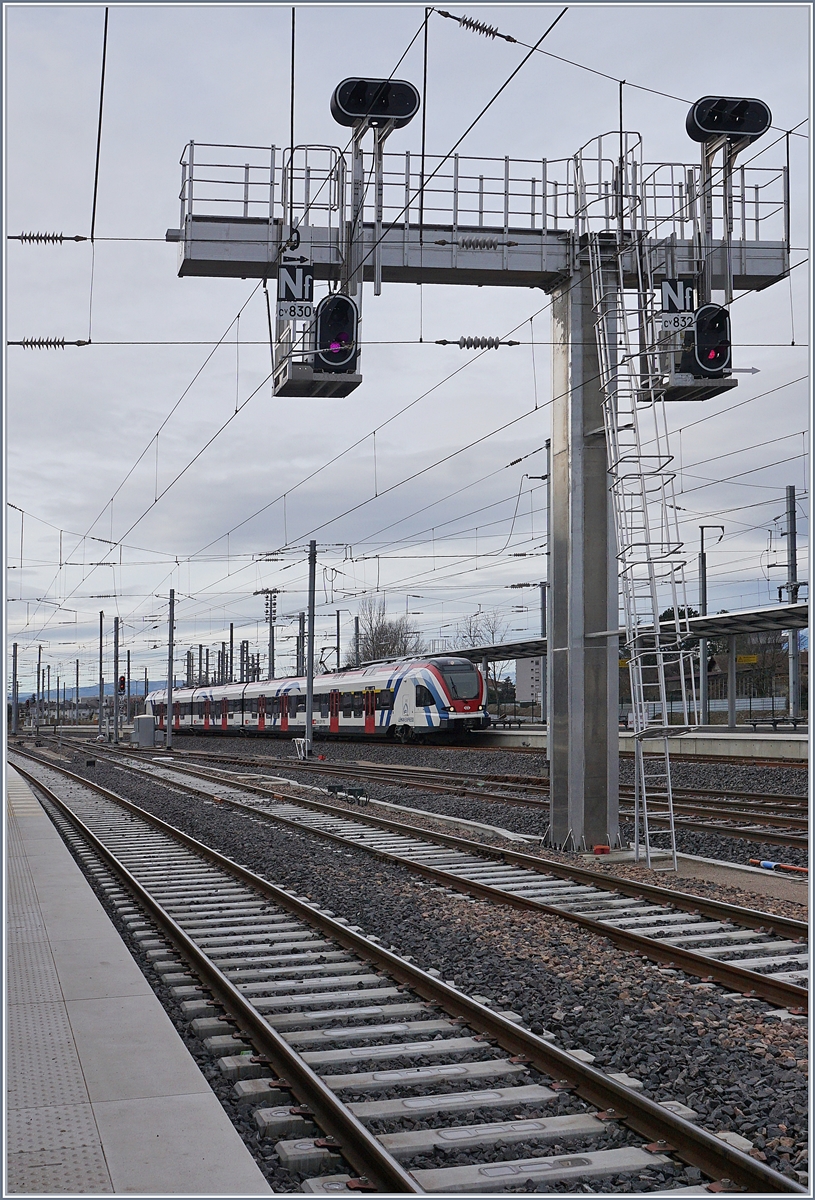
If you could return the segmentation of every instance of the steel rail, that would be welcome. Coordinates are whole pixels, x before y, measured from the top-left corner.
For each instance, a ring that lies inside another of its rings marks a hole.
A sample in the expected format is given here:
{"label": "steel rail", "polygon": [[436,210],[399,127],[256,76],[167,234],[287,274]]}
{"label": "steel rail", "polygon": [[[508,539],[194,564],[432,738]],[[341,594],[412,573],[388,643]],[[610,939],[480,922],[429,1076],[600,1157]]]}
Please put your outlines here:
{"label": "steel rail", "polygon": [[[674,817],[674,824],[677,829],[707,833],[717,833],[738,839],[775,845],[790,846],[809,849],[809,838],[795,833],[785,834],[772,830],[720,825],[710,822],[693,821],[682,817]],[[670,826],[668,819],[658,814],[654,815],[649,814],[649,824]],[[626,815],[633,821],[633,810],[626,810]]]}
{"label": "steel rail", "polygon": [[[533,793],[549,794],[549,783],[537,781],[530,776],[503,774],[471,774],[444,768],[421,767],[410,764],[383,764],[358,761],[325,763],[294,760],[276,756],[253,756],[246,758],[186,748],[180,751],[176,746],[174,753],[197,758],[209,758],[236,765],[265,766],[279,765],[316,773],[353,775],[360,778],[384,776],[391,782],[403,783],[409,786],[419,786],[419,781],[433,791],[434,783],[439,791],[453,789],[457,783],[467,788],[466,795],[492,798],[485,791],[485,786],[518,787]],[[766,801],[798,810],[808,808],[808,799],[789,794],[752,792],[735,789],[708,789],[688,787],[673,787],[673,795],[683,803],[698,799],[720,799],[728,803],[733,800],[755,805],[760,810],[767,807]],[[633,786],[622,784],[620,794],[633,795]],[[513,803],[512,798],[496,792],[493,796]],[[522,797],[519,803],[530,803],[532,798]],[[485,781],[473,788],[472,779]]]}
{"label": "steel rail", "polygon": [[[64,768],[26,754],[40,764],[101,795],[138,816],[293,913],[356,954],[387,970],[394,979],[412,988],[420,996],[459,1017],[504,1048],[522,1056],[542,1072],[574,1087],[576,1094],[641,1135],[661,1144],[660,1149],[671,1150],[713,1179],[726,1179],[750,1191],[808,1193],[806,1188],[644,1096],[527,1031],[463,993],[357,933],[123,797]],[[135,892],[152,911],[162,912],[170,928],[176,924],[55,793],[23,768],[15,767],[28,781],[51,798],[129,886],[132,878]],[[233,987],[212,964],[206,975],[232,1001]],[[278,1036],[261,1018],[258,1030],[276,1054]],[[193,962],[205,957],[176,925],[177,933],[194,953]],[[421,1191],[396,1162],[408,1185],[399,1190]],[[282,1046],[297,1061],[301,1059],[285,1042]],[[371,1164],[365,1163],[362,1173],[372,1178]],[[314,1073],[303,1063],[305,1080]],[[350,1159],[347,1146],[343,1142],[342,1151]],[[245,1000],[237,992],[234,999]],[[371,1136],[361,1125],[367,1139]]]}
{"label": "steel rail", "polygon": [[[167,911],[55,792],[18,765],[18,770],[29,783],[43,792],[94,850],[118,876],[212,993],[248,1033],[254,1045],[288,1084],[300,1101],[307,1104],[324,1130],[342,1145],[344,1156],[360,1174],[367,1177],[380,1191],[425,1194],[424,1190],[288,1043],[261,1015]],[[211,862],[236,874],[237,865],[116,794],[73,776],[77,780],[114,802],[123,805]],[[242,878],[254,886],[260,879],[247,871]]]}
{"label": "steel rail", "polygon": [[[388,785],[413,787],[417,789],[506,804],[511,806],[549,808],[549,800],[529,795],[520,796],[488,791],[483,787],[456,783],[457,772],[407,766],[360,763],[346,764],[317,764],[270,757],[265,760],[259,757],[246,759],[209,752],[183,750],[183,757],[210,759],[235,766],[268,767],[280,766],[285,769],[378,782]],[[760,809],[750,812],[716,810],[690,804],[687,799],[681,799],[674,804],[675,811],[701,815],[709,812],[711,816],[749,820],[757,816],[769,823],[794,828],[808,829],[808,818],[765,813]],[[767,837],[759,837],[756,830],[734,827],[731,835],[745,839],[784,845],[807,845],[806,839],[791,840],[775,837],[770,830]],[[548,798],[549,784],[538,784],[523,777],[507,776],[508,780]],[[708,830],[708,825],[684,821],[684,828],[703,832]],[[675,790],[673,794],[691,797],[699,794],[695,789]],[[621,797],[633,800],[633,789],[621,788]],[[485,777],[489,785],[495,785],[503,777]],[[120,749],[119,753],[127,755],[134,752]],[[720,795],[712,790],[709,795]],[[738,793],[744,797],[752,794]],[[462,780],[469,778],[462,773]]]}
{"label": "steel rail", "polygon": [[[688,814],[692,816],[709,816],[714,819],[725,820],[739,820],[756,823],[764,822],[768,825],[785,826],[790,829],[809,829],[809,817],[781,814],[776,811],[770,812],[759,809],[750,810],[740,809],[733,809],[727,806],[718,809],[706,804],[696,804],[686,800],[674,801],[674,811]],[[655,808],[652,800],[649,804],[649,816],[653,810],[657,816],[662,815],[663,811],[661,807]],[[660,806],[664,804],[663,797],[656,799],[656,805]],[[626,795],[625,800],[631,799]]]}
{"label": "steel rail", "polygon": [[[807,759],[791,759],[787,758],[733,755],[710,755],[672,752],[671,759],[679,762],[724,764],[742,766],[765,766],[795,769],[807,771],[809,766]],[[521,756],[540,755],[543,748],[512,745],[502,746],[471,744],[470,740],[462,742],[448,740],[440,745],[468,752],[487,753],[510,753]],[[357,739],[341,737],[335,740],[349,744],[372,745],[370,739]],[[75,739],[77,727],[64,727],[63,736]],[[633,759],[634,755],[633,751],[620,749],[620,758]],[[268,740],[280,741],[279,736]],[[40,735],[46,732],[41,726]],[[222,735],[215,733],[215,740]],[[56,726],[51,729],[56,733]],[[85,737],[84,741],[93,740]],[[233,730],[232,736],[237,736]]]}
{"label": "steel rail", "polygon": [[[650,884],[607,875],[574,865],[502,847],[498,847],[389,818],[360,813],[355,810],[353,814],[355,820],[394,831],[423,837],[442,844],[527,867],[572,881],[586,883],[607,891],[617,891],[624,895],[667,903],[684,910],[717,919],[735,921],[748,927],[798,938],[807,936],[808,923],[788,918]],[[297,794],[286,798],[331,815],[351,816],[348,809]],[[246,783],[241,779],[238,787],[264,795],[282,796],[281,792],[272,785]],[[196,768],[172,764],[173,768],[196,774]],[[210,782],[227,784],[229,780],[206,777]],[[197,795],[208,795],[192,788]],[[429,818],[436,815],[428,811]]]}
{"label": "steel rail", "polygon": [[[778,1006],[808,1010],[808,989],[739,967],[736,963],[711,958],[692,950],[676,947],[543,902],[501,890],[380,849],[359,844],[341,834],[315,828],[286,817],[222,797],[221,802],[285,826],[345,845],[351,845],[387,862],[399,865],[454,890],[501,905],[560,917],[610,941],[628,951],[702,979],[714,981],[743,994],[754,995]],[[353,820],[491,858],[498,858],[548,874],[641,899],[650,899],[684,910],[799,939],[807,935],[806,923],[646,884],[622,880],[539,857],[492,847],[453,835],[438,833],[388,819],[353,813]],[[352,817],[347,809],[241,782],[238,786],[272,798],[289,800],[308,808],[346,819]],[[212,795],[177,781],[169,782],[137,767],[133,769],[161,785],[181,788],[209,800]],[[78,781],[87,782],[62,768],[58,768]],[[195,773],[194,767],[172,768]],[[216,784],[228,782],[203,776]]]}

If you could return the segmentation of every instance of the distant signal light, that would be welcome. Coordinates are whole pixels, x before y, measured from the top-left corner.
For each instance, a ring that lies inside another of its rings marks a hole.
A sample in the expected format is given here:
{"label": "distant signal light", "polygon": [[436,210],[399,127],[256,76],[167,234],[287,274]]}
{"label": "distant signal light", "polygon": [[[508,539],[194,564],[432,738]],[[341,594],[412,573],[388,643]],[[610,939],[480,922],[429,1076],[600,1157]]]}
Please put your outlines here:
{"label": "distant signal light", "polygon": [[420,95],[415,86],[409,82],[391,79],[368,79],[350,78],[341,82],[336,88],[331,98],[330,107],[331,114],[339,124],[351,127],[361,124],[365,119],[374,127],[390,123],[393,128],[400,128],[408,124],[420,109]]}
{"label": "distant signal light", "polygon": [[759,99],[706,96],[695,102],[689,111],[686,120],[686,132],[694,140],[703,144],[722,136],[734,141],[741,140],[754,141],[767,132],[772,122],[772,115],[768,105]]}

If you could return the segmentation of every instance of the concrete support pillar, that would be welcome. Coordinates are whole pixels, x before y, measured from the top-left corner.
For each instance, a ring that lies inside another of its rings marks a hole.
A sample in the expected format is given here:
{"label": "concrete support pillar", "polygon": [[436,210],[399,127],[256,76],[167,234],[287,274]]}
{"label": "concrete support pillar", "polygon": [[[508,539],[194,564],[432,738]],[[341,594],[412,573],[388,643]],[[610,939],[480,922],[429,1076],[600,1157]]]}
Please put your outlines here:
{"label": "concrete support pillar", "polygon": [[592,291],[588,270],[574,273],[553,295],[553,406],[551,455],[550,616],[548,639],[551,687],[549,741],[552,843],[566,848],[615,843],[618,839],[618,637],[594,636],[618,628],[618,585],[599,369],[592,309]]}
{"label": "concrete support pillar", "polygon": [[728,728],[736,729],[736,636],[731,634],[728,638],[727,665],[727,689],[728,711]]}

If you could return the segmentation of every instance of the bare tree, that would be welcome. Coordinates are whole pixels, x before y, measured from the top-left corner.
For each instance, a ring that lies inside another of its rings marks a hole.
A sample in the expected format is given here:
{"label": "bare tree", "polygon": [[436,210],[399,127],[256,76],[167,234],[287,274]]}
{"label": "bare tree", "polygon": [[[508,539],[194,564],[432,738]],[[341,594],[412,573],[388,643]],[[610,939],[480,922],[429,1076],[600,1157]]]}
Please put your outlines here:
{"label": "bare tree", "polygon": [[[504,640],[509,626],[498,608],[487,612],[478,611],[465,617],[457,629],[456,648],[475,648],[479,646],[500,644]],[[499,685],[503,681],[507,667],[506,663],[491,662],[488,666],[487,685],[492,688],[497,705],[499,694]]]}
{"label": "bare tree", "polygon": [[498,608],[480,614],[484,636],[484,641],[488,644],[501,644],[504,640],[508,631],[508,624]]}
{"label": "bare tree", "polygon": [[[481,614],[485,644],[498,645],[505,640],[509,625],[498,608]],[[500,711],[500,686],[503,681],[508,670],[508,661],[493,661],[490,665],[493,685],[497,710]]]}
{"label": "bare tree", "polygon": [[[360,603],[358,616],[360,632],[359,646],[361,662],[381,659],[405,657],[421,653],[424,648],[419,630],[404,615],[390,620],[386,614],[385,598],[365,597]],[[355,665],[355,649],[351,649],[346,658],[346,666]]]}
{"label": "bare tree", "polygon": [[474,614],[467,615],[457,627],[454,642],[455,648],[472,648],[483,644],[487,641],[483,626],[483,614],[479,611]]}

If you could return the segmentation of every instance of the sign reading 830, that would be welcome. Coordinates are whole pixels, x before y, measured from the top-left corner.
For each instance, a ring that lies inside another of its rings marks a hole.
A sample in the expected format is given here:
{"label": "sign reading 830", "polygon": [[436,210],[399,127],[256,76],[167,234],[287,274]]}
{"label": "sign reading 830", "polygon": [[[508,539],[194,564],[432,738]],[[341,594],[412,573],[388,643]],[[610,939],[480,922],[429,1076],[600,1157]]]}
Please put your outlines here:
{"label": "sign reading 830", "polygon": [[278,302],[277,309],[277,313],[278,319],[290,320],[299,319],[310,319],[314,316],[315,306],[310,302]]}

